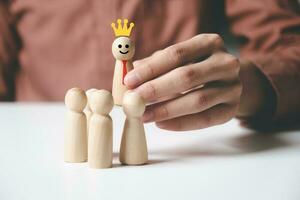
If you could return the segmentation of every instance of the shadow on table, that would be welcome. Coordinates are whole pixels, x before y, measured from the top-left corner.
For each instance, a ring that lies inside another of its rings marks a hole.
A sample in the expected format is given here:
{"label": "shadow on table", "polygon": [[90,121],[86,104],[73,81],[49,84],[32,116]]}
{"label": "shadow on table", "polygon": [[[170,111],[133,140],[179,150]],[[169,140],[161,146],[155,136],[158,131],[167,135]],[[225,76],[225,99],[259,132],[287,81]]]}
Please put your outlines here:
{"label": "shadow on table", "polygon": [[249,134],[229,137],[224,137],[219,140],[208,141],[204,141],[201,139],[196,140],[191,143],[186,144],[172,148],[166,149],[157,150],[150,153],[153,155],[158,155],[156,154],[171,156],[177,159],[183,159],[196,156],[204,157],[205,156],[213,157],[220,156],[234,156],[250,154],[263,152],[292,146],[300,144],[292,140],[288,140],[283,137],[279,137],[287,133],[278,134],[280,133],[274,134],[250,133]]}
{"label": "shadow on table", "polygon": [[226,140],[225,143],[239,150],[235,153],[228,153],[231,154],[246,154],[255,153],[272,150],[287,147],[294,145],[295,144],[291,142],[280,137],[279,138],[277,134],[260,134],[254,133],[246,135],[240,136],[233,138],[229,138],[227,142]]}
{"label": "shadow on table", "polygon": [[[152,165],[159,164],[167,162],[169,162],[172,160],[170,159],[167,160],[163,159],[152,159],[154,158],[150,159],[147,163],[147,165]],[[125,167],[128,165],[124,165],[120,163],[115,163],[117,164],[113,164],[114,169],[115,168],[121,167]],[[119,157],[119,153],[115,152],[113,152],[113,156],[114,158],[118,158]]]}

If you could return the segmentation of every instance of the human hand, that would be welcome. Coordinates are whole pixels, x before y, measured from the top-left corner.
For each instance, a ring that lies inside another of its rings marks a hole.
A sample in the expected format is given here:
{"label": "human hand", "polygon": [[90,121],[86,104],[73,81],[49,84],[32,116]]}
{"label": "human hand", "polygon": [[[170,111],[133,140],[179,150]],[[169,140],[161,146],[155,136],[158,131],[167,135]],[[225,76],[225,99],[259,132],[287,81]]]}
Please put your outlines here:
{"label": "human hand", "polygon": [[200,34],[186,41],[171,46],[157,52],[151,56],[141,60],[134,62],[134,69],[128,73],[124,80],[128,88],[133,89],[141,95],[149,105],[146,110],[143,117],[143,122],[155,122],[158,127],[169,130],[180,131],[205,128],[211,126],[223,123],[236,116],[238,108],[242,89],[239,77],[239,73],[240,65],[238,59],[225,51],[223,40],[218,34]]}

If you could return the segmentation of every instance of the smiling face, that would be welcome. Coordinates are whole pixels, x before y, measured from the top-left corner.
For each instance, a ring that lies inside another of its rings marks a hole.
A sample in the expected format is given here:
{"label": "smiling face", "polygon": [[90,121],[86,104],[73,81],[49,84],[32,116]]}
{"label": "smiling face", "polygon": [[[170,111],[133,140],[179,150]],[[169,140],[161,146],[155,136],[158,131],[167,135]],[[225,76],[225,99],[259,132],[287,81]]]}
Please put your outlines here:
{"label": "smiling face", "polygon": [[135,48],[134,43],[129,39],[131,38],[125,37],[120,37],[115,39],[112,45],[112,52],[115,58],[115,59],[120,60],[128,60],[132,59],[133,56],[135,52]]}

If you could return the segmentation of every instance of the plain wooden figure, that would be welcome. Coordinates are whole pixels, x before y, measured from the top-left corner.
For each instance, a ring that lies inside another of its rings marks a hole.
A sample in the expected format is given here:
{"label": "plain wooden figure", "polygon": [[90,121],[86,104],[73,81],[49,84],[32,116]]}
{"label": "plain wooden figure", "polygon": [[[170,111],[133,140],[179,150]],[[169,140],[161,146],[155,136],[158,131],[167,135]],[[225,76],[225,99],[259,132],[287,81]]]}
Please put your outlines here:
{"label": "plain wooden figure", "polygon": [[135,46],[133,42],[127,37],[120,37],[116,39],[115,40],[112,45],[112,52],[116,60],[114,72],[112,91],[113,98],[116,105],[122,105],[122,101],[124,93],[128,90],[124,83],[124,79],[127,73],[133,69],[132,59],[134,55],[135,51]]}
{"label": "plain wooden figure", "polygon": [[112,133],[113,129],[112,124],[112,120],[108,113],[112,110],[114,104],[113,99],[111,93],[105,90],[99,90],[93,92],[91,96],[90,106],[93,112],[93,114],[90,120],[89,130],[88,151],[88,163],[89,167],[94,168],[110,168],[112,165],[112,149],[113,151],[112,142]]}
{"label": "plain wooden figure", "polygon": [[89,122],[92,115],[93,114],[91,109],[90,106],[91,96],[94,91],[97,91],[97,89],[93,88],[86,91],[87,100],[87,104],[84,110],[85,115],[86,113],[87,123],[87,133],[89,133]]}
{"label": "plain wooden figure", "polygon": [[147,163],[148,159],[148,155],[146,138],[145,133],[144,126],[141,120],[141,118],[145,110],[145,103],[143,99],[136,93],[128,91],[124,96],[123,101],[123,109],[126,115],[125,125],[124,126],[121,144],[120,151],[120,161],[122,164],[133,165],[139,165]]}
{"label": "plain wooden figure", "polygon": [[66,122],[65,137],[64,154],[64,158],[66,162],[82,162],[86,161],[87,157],[87,123],[85,114],[82,112],[85,107],[87,102],[87,98],[85,93],[82,89],[78,88],[73,88],[68,90],[65,97],[65,104],[68,109],[67,114]]}

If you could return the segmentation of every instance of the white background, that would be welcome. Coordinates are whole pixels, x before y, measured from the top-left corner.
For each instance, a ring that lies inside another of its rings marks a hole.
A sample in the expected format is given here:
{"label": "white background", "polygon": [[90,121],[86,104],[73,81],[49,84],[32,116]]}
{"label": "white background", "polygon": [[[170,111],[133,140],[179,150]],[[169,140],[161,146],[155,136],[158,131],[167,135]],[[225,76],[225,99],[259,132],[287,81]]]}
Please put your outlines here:
{"label": "white background", "polygon": [[202,130],[180,133],[164,131],[157,128],[152,124],[146,125],[150,164],[143,166],[121,166],[118,161],[118,153],[124,117],[121,108],[114,109],[112,115],[114,122],[114,167],[110,169],[100,170],[89,169],[86,163],[78,164],[63,163],[63,136],[65,109],[62,104],[1,104],[0,105],[0,200],[26,200],[95,199],[99,200],[118,199],[163,199],[168,200],[185,199],[258,200],[300,200],[300,131],[288,131],[284,133],[272,135],[260,134],[238,127],[238,121],[234,120],[224,125]]}

